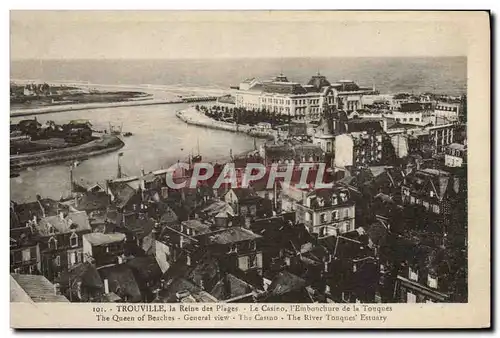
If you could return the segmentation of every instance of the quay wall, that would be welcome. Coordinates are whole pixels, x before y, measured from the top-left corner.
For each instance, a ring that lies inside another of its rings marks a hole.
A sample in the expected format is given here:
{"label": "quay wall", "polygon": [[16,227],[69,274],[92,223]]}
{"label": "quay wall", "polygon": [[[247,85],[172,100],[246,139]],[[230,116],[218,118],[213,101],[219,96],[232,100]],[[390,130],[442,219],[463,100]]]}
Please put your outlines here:
{"label": "quay wall", "polygon": [[218,97],[208,96],[181,98],[172,100],[154,99],[127,101],[117,102],[95,103],[67,104],[35,108],[11,110],[10,115],[11,117],[15,117],[35,115],[69,111],[85,110],[103,108],[123,107],[134,106],[160,105],[165,104],[176,104],[190,102],[199,102],[216,101]]}
{"label": "quay wall", "polygon": [[197,111],[194,107],[190,107],[190,108],[177,112],[176,115],[179,119],[188,124],[213,129],[226,131],[233,132],[238,132],[247,134],[250,136],[260,138],[273,139],[275,138],[275,134],[274,130],[266,131],[260,130],[256,130],[256,128],[248,125],[238,125],[234,123],[223,122],[214,120]]}
{"label": "quay wall", "polygon": [[18,170],[32,166],[43,165],[51,163],[83,159],[88,157],[95,156],[115,151],[124,147],[124,143],[119,137],[107,135],[96,140],[77,146],[60,149],[51,150],[28,154],[14,155],[10,155],[10,165]]}

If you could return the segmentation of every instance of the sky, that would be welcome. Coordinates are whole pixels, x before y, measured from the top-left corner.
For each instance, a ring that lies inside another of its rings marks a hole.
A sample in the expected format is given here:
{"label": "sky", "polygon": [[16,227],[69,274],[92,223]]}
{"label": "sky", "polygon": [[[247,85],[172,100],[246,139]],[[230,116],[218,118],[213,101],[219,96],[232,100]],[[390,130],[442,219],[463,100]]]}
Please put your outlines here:
{"label": "sky", "polygon": [[376,17],[374,13],[336,12],[207,12],[113,11],[11,11],[11,59],[153,59],[256,57],[374,57],[397,56],[467,56],[467,42],[458,19],[451,19],[437,15],[407,17],[408,13],[394,13]]}

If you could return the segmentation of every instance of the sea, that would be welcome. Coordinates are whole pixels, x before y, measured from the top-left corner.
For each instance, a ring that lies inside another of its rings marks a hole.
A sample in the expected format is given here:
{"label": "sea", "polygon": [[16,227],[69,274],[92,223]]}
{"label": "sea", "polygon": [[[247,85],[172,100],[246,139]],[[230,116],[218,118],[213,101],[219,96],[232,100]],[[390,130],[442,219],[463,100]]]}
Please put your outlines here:
{"label": "sea", "polygon": [[195,86],[226,89],[230,86],[238,85],[243,79],[254,78],[265,80],[282,73],[291,81],[304,83],[319,72],[333,82],[340,80],[352,80],[363,86],[374,87],[382,93],[407,92],[432,92],[453,95],[459,95],[466,92],[467,78],[467,57],[400,57],[370,58],[366,57],[348,58],[273,58],[221,59],[145,60],[17,60],[11,61],[11,79],[31,79],[49,81],[77,81],[101,84],[134,85],[174,85]]}
{"label": "sea", "polygon": [[[352,80],[363,86],[374,87],[382,93],[411,92],[429,92],[457,95],[465,94],[467,85],[467,59],[463,57],[444,58],[328,58],[177,60],[20,60],[11,62],[11,79],[80,82],[115,85],[131,85],[182,86],[227,89],[248,78],[268,79],[282,72],[289,80],[304,83],[318,72],[324,75],[332,82],[344,79]],[[61,123],[80,118],[90,120],[95,129],[106,129],[110,124],[123,126],[123,131],[131,131],[134,135],[124,139],[126,146],[119,151],[89,158],[74,169],[73,176],[75,181],[86,184],[104,181],[117,176],[118,152],[124,152],[121,161],[124,173],[131,176],[139,175],[141,170],[148,171],[165,168],[192,155],[201,154],[203,158],[212,162],[228,160],[230,153],[237,154],[251,150],[263,142],[245,135],[187,125],[175,116],[176,112],[187,107],[187,103],[167,105],[108,108],[46,114],[37,116],[40,123],[50,120]],[[70,187],[68,162],[31,168],[21,172],[20,176],[10,179],[11,199],[17,202],[35,201],[36,195],[57,199],[69,195]],[[14,122],[23,118],[10,118]]]}

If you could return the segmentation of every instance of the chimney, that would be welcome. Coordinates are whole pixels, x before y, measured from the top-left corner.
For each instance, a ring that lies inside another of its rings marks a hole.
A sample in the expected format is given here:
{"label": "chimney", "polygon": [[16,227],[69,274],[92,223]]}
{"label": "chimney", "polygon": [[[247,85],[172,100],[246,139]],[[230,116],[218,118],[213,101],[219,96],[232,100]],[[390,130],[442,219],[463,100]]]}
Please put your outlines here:
{"label": "chimney", "polygon": [[35,214],[33,217],[33,223],[36,227],[37,223],[37,217]]}
{"label": "chimney", "polygon": [[109,283],[107,278],[105,279],[104,280],[104,290],[105,294],[109,294]]}
{"label": "chimney", "polygon": [[60,286],[60,284],[59,283],[55,283],[54,286],[54,294],[57,295],[61,295]]}
{"label": "chimney", "polygon": [[123,256],[119,256],[117,257],[118,263],[118,264],[122,264],[124,261]]}

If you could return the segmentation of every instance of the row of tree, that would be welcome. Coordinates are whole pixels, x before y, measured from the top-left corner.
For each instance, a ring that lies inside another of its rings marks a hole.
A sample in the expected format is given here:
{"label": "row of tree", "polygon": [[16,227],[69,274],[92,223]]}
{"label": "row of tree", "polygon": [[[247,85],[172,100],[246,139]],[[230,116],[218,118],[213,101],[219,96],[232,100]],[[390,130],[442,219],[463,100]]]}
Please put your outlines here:
{"label": "row of tree", "polygon": [[240,107],[232,107],[215,105],[211,107],[196,105],[196,110],[217,121],[223,121],[246,125],[255,125],[259,123],[270,123],[272,127],[288,123],[292,116],[285,114],[278,114],[275,112],[271,112],[265,109],[248,109]]}

